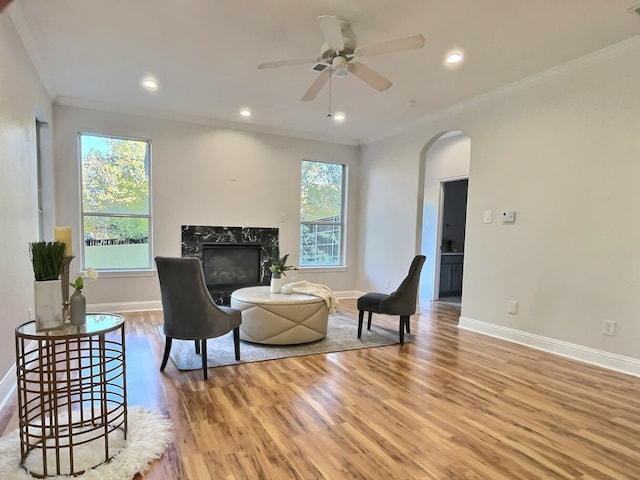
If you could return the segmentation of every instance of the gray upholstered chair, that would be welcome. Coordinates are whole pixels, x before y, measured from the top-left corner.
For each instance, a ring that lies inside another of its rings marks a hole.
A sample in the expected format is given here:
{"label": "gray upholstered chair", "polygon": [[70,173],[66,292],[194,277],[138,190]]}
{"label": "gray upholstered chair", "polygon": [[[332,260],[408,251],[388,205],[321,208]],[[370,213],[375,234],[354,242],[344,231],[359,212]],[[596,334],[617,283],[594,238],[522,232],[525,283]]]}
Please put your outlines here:
{"label": "gray upholstered chair", "polygon": [[364,315],[365,311],[368,312],[368,319],[367,330],[371,329],[372,313],[382,314],[395,315],[400,315],[399,326],[399,341],[402,346],[404,343],[404,333],[410,333],[410,316],[414,314],[416,310],[419,283],[421,270],[426,259],[424,255],[417,255],[412,262],[407,276],[402,282],[396,291],[390,294],[378,293],[368,293],[358,298],[357,303],[357,307],[359,311],[358,338],[361,337]]}
{"label": "gray upholstered chair", "polygon": [[241,311],[232,308],[216,305],[207,289],[202,265],[199,259],[194,257],[165,257],[157,256],[155,260],[157,267],[161,293],[164,320],[165,348],[160,371],[164,371],[171,349],[172,339],[194,340],[196,354],[201,354],[204,379],[207,379],[207,339],[223,335],[233,330],[235,354],[236,361],[240,359],[239,335],[239,327],[241,323]]}

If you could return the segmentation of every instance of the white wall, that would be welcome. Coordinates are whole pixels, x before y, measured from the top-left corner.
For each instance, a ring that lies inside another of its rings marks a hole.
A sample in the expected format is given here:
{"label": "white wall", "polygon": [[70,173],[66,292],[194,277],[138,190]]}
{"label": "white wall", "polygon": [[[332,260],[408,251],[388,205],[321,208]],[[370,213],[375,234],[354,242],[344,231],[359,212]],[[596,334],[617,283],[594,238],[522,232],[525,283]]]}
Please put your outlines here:
{"label": "white wall", "polygon": [[[54,113],[56,127],[55,142],[57,181],[56,188],[60,222],[73,226],[74,244],[80,244],[77,133],[83,131],[110,135],[152,139],[152,194],[154,255],[181,255],[181,225],[212,225],[280,228],[280,252],[289,254],[295,265],[298,256],[300,164],[301,159],[335,162],[348,165],[350,179],[349,190],[347,270],[322,273],[307,271],[288,272],[287,281],[306,280],[325,284],[336,290],[352,290],[355,283],[355,269],[357,228],[359,161],[359,148],[306,140],[246,132],[206,125],[133,115],[110,113],[67,106],[55,106]],[[160,302],[158,281],[155,275],[121,277],[103,277],[85,286],[89,304]],[[75,259],[71,269],[78,269],[81,263]],[[287,221],[281,223],[281,213],[286,213]]]}
{"label": "white wall", "polygon": [[[35,120],[37,115],[43,121],[51,121],[51,103],[25,50],[6,9],[0,15],[0,232],[0,263],[2,270],[0,277],[0,330],[4,333],[0,337],[0,375],[8,371],[15,360],[15,346],[13,332],[16,326],[29,320],[28,309],[33,307],[33,272],[29,257],[28,243],[38,239],[37,209],[36,142]],[[43,189],[47,206],[53,206],[51,175]],[[47,209],[48,216],[46,224],[45,239],[52,240],[53,230],[52,209]],[[44,165],[45,172],[51,173],[51,156],[45,150]],[[50,144],[50,130],[45,128],[43,142]]]}
{"label": "white wall", "polygon": [[[411,130],[363,147],[362,238],[367,239],[360,289],[376,289],[380,278],[402,276],[408,256],[415,251],[416,214],[421,150],[443,131],[462,130],[471,137],[471,155],[462,317],[616,354],[640,359],[640,222],[640,203],[637,192],[640,179],[640,97],[636,92],[640,77],[640,36],[630,41],[576,62],[434,116]],[[601,335],[602,320],[616,320],[618,330],[614,338]],[[516,224],[504,226],[497,216],[504,209],[516,209]],[[507,313],[507,300],[517,300],[520,308],[515,316]],[[483,211],[490,209],[494,211],[494,223],[483,224]]]}

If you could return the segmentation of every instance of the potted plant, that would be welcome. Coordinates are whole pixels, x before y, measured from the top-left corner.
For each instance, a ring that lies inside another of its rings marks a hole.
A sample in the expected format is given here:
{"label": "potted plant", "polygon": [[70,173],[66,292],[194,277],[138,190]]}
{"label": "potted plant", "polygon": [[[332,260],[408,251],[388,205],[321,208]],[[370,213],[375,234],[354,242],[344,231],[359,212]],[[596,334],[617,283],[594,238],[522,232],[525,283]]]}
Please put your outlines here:
{"label": "potted plant", "polygon": [[281,277],[286,275],[286,271],[292,270],[296,270],[297,268],[293,266],[287,264],[289,254],[285,254],[283,257],[279,257],[279,252],[277,248],[274,248],[273,250],[271,266],[269,267],[271,272],[272,272],[270,288],[271,293],[280,293],[281,283]]}
{"label": "potted plant", "polygon": [[65,243],[40,241],[29,243],[29,250],[35,279],[34,288],[36,330],[42,330],[54,328],[61,326],[63,322],[62,309],[63,304],[61,282],[59,278],[62,271],[66,247]]}

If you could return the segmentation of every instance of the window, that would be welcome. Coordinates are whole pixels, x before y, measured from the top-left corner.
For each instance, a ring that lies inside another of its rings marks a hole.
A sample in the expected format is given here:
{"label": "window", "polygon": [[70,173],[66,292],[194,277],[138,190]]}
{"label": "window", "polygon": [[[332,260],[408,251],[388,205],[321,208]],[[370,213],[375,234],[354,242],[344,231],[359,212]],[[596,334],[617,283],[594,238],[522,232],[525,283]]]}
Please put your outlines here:
{"label": "window", "polygon": [[301,196],[300,253],[299,266],[304,267],[310,267],[337,266],[342,264],[342,252],[344,225],[344,191],[345,165],[310,161],[302,161],[301,172]]}
{"label": "window", "polygon": [[106,270],[139,270],[151,268],[150,234],[151,230],[150,199],[150,141],[118,138],[80,133],[79,137],[81,170],[81,202],[83,238],[83,266]]}

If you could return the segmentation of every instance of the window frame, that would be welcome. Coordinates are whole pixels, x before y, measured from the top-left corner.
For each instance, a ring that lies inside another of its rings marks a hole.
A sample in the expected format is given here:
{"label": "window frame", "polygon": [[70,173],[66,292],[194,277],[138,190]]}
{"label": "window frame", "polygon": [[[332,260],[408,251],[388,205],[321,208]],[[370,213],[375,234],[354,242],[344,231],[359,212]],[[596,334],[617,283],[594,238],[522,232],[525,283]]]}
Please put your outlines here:
{"label": "window frame", "polygon": [[[302,162],[338,165],[341,167],[340,203],[340,221],[335,222],[327,221],[303,221],[302,216],[302,208],[300,208],[299,226],[298,233],[299,253],[298,258],[300,270],[321,270],[325,271],[330,270],[340,271],[346,269],[346,212],[347,210],[346,199],[348,167],[345,163],[302,159],[301,164],[300,187],[300,203],[302,200]],[[302,262],[302,254],[303,250],[302,239],[302,225],[316,226],[319,225],[329,225],[338,226],[340,230],[338,245],[338,264],[306,264]]]}
{"label": "window frame", "polygon": [[[87,268],[93,266],[86,264],[85,216],[100,217],[142,218],[147,220],[148,230],[147,234],[148,242],[148,252],[147,265],[143,267],[130,267],[114,268],[94,267],[102,274],[109,276],[127,276],[139,274],[147,274],[154,271],[153,236],[152,185],[152,143],[150,138],[133,137],[121,135],[114,135],[83,131],[79,131],[77,137],[79,177],[80,231],[82,248],[80,256],[81,271],[86,271]],[[101,137],[107,139],[141,142],[147,143],[147,150],[148,200],[147,214],[135,214],[99,212],[93,212],[85,211],[83,197],[84,190],[83,171],[83,155],[82,136],[95,137]]]}

